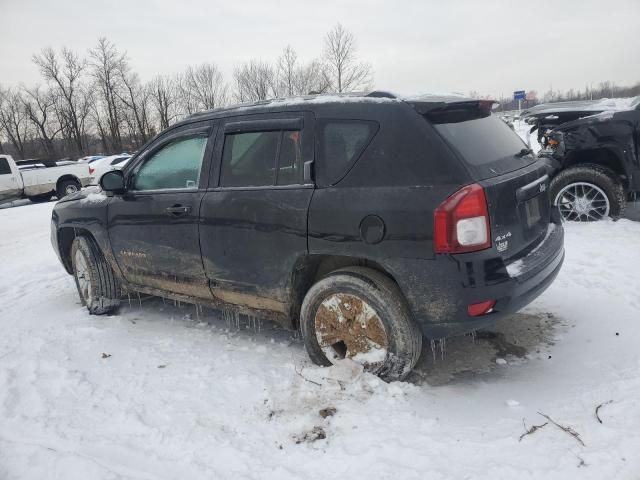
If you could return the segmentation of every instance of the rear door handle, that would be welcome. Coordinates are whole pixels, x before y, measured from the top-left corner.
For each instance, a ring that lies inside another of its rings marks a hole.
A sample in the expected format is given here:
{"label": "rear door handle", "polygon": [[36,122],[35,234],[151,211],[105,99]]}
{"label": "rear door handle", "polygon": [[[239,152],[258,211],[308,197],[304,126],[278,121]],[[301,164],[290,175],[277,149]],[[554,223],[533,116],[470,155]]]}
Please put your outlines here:
{"label": "rear door handle", "polygon": [[171,207],[169,207],[165,210],[170,216],[177,217],[185,215],[192,211],[190,206],[174,205]]}

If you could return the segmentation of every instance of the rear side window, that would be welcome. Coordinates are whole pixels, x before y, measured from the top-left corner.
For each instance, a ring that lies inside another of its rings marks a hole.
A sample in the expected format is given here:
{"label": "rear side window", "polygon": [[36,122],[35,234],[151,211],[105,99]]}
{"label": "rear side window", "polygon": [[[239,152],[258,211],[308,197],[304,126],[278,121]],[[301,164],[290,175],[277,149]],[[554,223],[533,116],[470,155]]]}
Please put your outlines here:
{"label": "rear side window", "polygon": [[221,178],[220,183],[222,187],[245,187],[279,185],[293,185],[302,183],[302,163],[301,132],[296,130],[278,130],[274,131],[248,132],[226,134],[223,150]]}
{"label": "rear side window", "polygon": [[0,175],[4,175],[11,174],[11,170],[9,166],[8,161],[6,158],[0,158]]}
{"label": "rear side window", "polygon": [[360,156],[375,134],[378,128],[378,123],[370,121],[348,120],[326,120],[319,123],[319,145],[321,161],[321,169],[326,183],[330,185],[337,183],[346,173]]}

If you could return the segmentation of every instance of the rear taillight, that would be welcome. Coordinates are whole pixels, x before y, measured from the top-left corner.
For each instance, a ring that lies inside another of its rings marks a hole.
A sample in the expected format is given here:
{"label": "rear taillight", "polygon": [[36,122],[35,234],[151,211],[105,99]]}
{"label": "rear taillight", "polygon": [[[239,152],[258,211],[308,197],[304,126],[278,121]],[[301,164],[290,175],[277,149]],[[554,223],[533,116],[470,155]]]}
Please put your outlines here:
{"label": "rear taillight", "polygon": [[92,175],[95,171],[95,169],[90,166],[89,167],[89,174]]}
{"label": "rear taillight", "polygon": [[490,226],[486,198],[483,188],[477,184],[472,184],[463,187],[449,197],[434,211],[434,253],[466,253],[485,249],[491,247],[490,236]]}
{"label": "rear taillight", "polygon": [[486,301],[473,304],[467,306],[468,315],[474,317],[485,315],[492,312],[497,302],[494,300],[488,300]]}

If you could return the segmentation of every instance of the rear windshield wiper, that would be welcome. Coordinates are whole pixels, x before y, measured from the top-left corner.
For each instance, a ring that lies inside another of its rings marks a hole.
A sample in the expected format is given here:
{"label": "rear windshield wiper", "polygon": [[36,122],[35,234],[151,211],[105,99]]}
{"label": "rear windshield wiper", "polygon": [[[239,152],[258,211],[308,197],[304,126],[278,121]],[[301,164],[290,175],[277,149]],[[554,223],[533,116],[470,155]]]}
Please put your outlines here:
{"label": "rear windshield wiper", "polygon": [[533,151],[529,148],[522,148],[519,153],[514,154],[516,155],[514,156],[519,158],[527,155],[533,153]]}

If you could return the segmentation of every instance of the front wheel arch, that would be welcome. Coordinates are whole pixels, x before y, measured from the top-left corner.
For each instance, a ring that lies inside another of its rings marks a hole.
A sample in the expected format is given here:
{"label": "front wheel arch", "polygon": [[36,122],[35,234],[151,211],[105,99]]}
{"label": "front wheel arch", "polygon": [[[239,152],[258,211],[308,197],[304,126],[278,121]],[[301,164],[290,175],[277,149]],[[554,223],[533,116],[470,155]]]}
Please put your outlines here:
{"label": "front wheel arch", "polygon": [[[626,206],[626,196],[621,177],[610,169],[601,165],[584,163],[572,166],[561,171],[552,179],[549,190],[549,194],[551,202],[554,207],[558,207],[557,203],[559,193],[568,186],[581,183],[594,185],[606,195],[609,203],[609,209],[608,216],[614,220],[619,219],[624,213]],[[562,217],[568,219],[565,215]]]}

